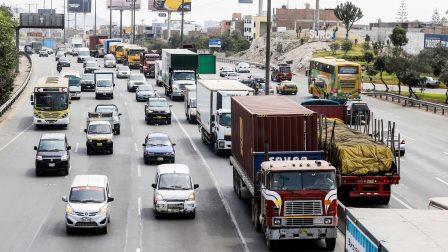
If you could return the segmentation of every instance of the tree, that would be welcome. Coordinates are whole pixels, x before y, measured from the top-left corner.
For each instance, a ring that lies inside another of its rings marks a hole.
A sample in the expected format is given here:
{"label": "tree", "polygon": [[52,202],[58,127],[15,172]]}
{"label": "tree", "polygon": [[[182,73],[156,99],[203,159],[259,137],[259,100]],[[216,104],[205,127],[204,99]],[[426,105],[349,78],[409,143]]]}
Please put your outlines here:
{"label": "tree", "polygon": [[346,29],[346,39],[348,39],[349,35],[349,31],[350,31],[354,23],[360,20],[363,16],[362,10],[361,9],[350,2],[347,2],[343,4],[342,3],[337,6],[334,10],[334,13],[337,18],[341,21],[342,21]]}
{"label": "tree", "polygon": [[371,42],[371,38],[367,33],[364,40],[366,40],[364,41],[370,43]]}
{"label": "tree", "polygon": [[439,47],[433,48],[427,48],[421,51],[418,56],[421,63],[422,64],[428,65],[431,67],[431,71],[434,76],[439,76],[442,72],[444,69],[448,69],[448,48],[440,46]]}
{"label": "tree", "polygon": [[376,90],[376,86],[374,82],[373,81],[373,76],[376,76],[378,73],[378,71],[373,67],[369,65],[367,65],[366,70],[366,72],[369,78],[370,82],[373,86],[373,90]]}
{"label": "tree", "polygon": [[337,42],[332,42],[334,43],[330,44],[330,47],[329,45],[331,52],[332,50],[332,55],[335,55],[336,53],[340,48],[340,44]]}
{"label": "tree", "polygon": [[364,53],[364,59],[367,64],[369,64],[373,61],[374,57],[373,53],[368,51],[367,51],[365,52]]}
{"label": "tree", "polygon": [[386,88],[386,92],[390,91],[389,90],[388,84],[384,81],[383,76],[383,72],[387,71],[386,70],[386,57],[384,56],[378,56],[375,60],[373,66],[374,69],[379,72],[380,76],[380,78],[382,82],[385,86]]}
{"label": "tree", "polygon": [[348,52],[352,50],[353,46],[353,43],[351,41],[347,39],[346,41],[345,39],[341,46],[341,48],[344,52],[344,56],[346,56]]}
{"label": "tree", "polygon": [[383,42],[379,41],[378,42],[374,42],[373,45],[373,51],[375,55],[378,55],[382,53],[384,46]]}
{"label": "tree", "polygon": [[369,51],[371,48],[370,43],[366,41],[363,43],[363,50],[365,51]]}
{"label": "tree", "polygon": [[399,49],[400,53],[401,51],[403,46],[407,44],[408,42],[407,34],[406,30],[399,26],[396,26],[393,30],[391,35],[389,37],[391,42],[395,47]]}
{"label": "tree", "polygon": [[398,11],[396,21],[399,23],[404,23],[408,22],[408,16],[407,7],[405,1],[406,0],[402,0]]}
{"label": "tree", "polygon": [[433,13],[432,18],[432,23],[435,25],[439,25],[441,24],[441,20],[438,9],[436,8]]}
{"label": "tree", "polygon": [[386,56],[385,61],[385,71],[391,75],[394,73],[398,80],[398,94],[401,94],[401,86],[403,82],[403,78],[406,73],[408,66],[409,66],[407,58],[400,54],[401,55],[390,55]]}
{"label": "tree", "polygon": [[13,16],[10,8],[6,6],[2,5],[0,8],[0,70],[0,105],[9,99],[10,94],[13,90],[13,86],[14,76],[13,71],[16,65],[17,59],[17,53],[15,45],[15,37],[16,23],[13,19]]}

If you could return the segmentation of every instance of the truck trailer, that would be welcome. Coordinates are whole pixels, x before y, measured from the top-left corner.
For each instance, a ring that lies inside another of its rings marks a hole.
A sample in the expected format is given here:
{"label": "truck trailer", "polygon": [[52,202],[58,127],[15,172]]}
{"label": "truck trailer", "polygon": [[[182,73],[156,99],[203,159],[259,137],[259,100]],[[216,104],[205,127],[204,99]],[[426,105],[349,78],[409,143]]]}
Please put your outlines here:
{"label": "truck trailer", "polygon": [[337,195],[336,168],[324,160],[324,152],[318,150],[317,131],[317,114],[284,97],[274,96],[252,96],[250,97],[232,97],[232,154],[230,161],[233,168],[233,188],[239,198],[243,197],[243,192],[248,191],[252,204],[252,223],[257,230],[264,233],[268,248],[275,248],[278,242],[286,240],[319,239],[324,239],[328,249],[334,249],[337,236]]}
{"label": "truck trailer", "polygon": [[93,57],[97,58],[104,57],[105,53],[104,52],[104,43],[108,36],[102,35],[91,35],[89,38],[89,45],[90,55]]}
{"label": "truck trailer", "polygon": [[145,51],[140,54],[140,72],[144,74],[146,77],[151,78],[155,78],[155,62],[160,59],[160,55],[155,53],[147,52],[149,51]]}
{"label": "truck trailer", "polygon": [[212,145],[216,154],[220,154],[224,151],[231,151],[231,104],[230,99],[234,96],[248,96],[254,94],[254,90],[251,88],[235,80],[201,80],[198,80],[196,91],[197,105],[197,120],[199,124],[199,129],[203,142]]}

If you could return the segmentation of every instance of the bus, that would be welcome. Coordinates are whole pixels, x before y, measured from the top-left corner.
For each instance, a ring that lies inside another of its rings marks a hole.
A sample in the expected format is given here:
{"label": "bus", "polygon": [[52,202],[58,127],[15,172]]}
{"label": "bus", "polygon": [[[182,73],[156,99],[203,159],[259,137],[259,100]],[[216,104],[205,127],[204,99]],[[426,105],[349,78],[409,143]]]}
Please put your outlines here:
{"label": "bus", "polygon": [[362,87],[362,72],[361,65],[357,63],[347,61],[343,59],[337,59],[333,57],[326,57],[324,58],[316,58],[310,61],[310,67],[307,72],[308,80],[308,91],[314,98],[331,99],[343,103],[348,100],[355,99],[359,99]]}
{"label": "bus", "polygon": [[140,66],[140,54],[147,50],[144,48],[136,45],[132,45],[128,47],[125,50],[126,55],[125,56],[125,65],[127,65],[132,69],[138,69]]}
{"label": "bus", "polygon": [[33,107],[33,123],[38,127],[41,125],[58,125],[66,127],[69,123],[70,107],[69,88],[68,79],[61,76],[50,76],[39,79],[34,88],[31,97],[31,104]]}

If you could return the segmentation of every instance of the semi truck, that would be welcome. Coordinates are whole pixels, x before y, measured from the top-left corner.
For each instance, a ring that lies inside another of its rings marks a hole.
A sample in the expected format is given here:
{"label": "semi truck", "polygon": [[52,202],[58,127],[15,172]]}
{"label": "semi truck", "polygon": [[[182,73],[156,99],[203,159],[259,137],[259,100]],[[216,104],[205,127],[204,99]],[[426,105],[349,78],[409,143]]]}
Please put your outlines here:
{"label": "semi truck", "polygon": [[252,207],[252,223],[257,231],[263,231],[267,247],[271,249],[276,247],[283,240],[324,239],[328,249],[334,249],[337,236],[337,193],[336,168],[324,160],[324,152],[318,150],[317,131],[317,114],[297,104],[287,98],[276,96],[248,96],[246,97],[232,97],[231,105],[232,113],[232,154],[230,158],[230,162],[233,168],[233,188],[239,199],[248,194]]}
{"label": "semi truck", "polygon": [[444,230],[448,230],[448,212],[443,210],[403,209],[365,208],[349,208],[345,211],[346,217],[345,221],[346,226],[345,233],[346,237],[345,244],[346,251],[352,252],[359,251],[379,252],[394,251],[405,251],[409,252],[430,251],[439,252],[446,251],[448,244]]}
{"label": "semi truck", "polygon": [[140,72],[144,74],[146,77],[151,78],[155,78],[155,62],[160,59],[160,55],[155,53],[147,52],[149,51],[145,51],[140,54]]}
{"label": "semi truck", "polygon": [[104,50],[104,43],[108,36],[102,35],[91,35],[89,38],[89,45],[90,55],[97,58],[103,57],[105,55]]}
{"label": "semi truck", "polygon": [[122,39],[120,38],[109,38],[111,39],[106,39],[104,42],[104,48],[103,46],[104,50],[103,48],[105,54],[110,54],[111,52],[110,53],[110,48],[111,44],[117,43],[121,43],[122,41]]}
{"label": "semi truck", "polygon": [[235,80],[204,80],[199,80],[196,88],[197,108],[197,120],[199,124],[199,130],[201,133],[202,142],[212,145],[214,152],[218,155],[225,151],[231,151],[231,112],[230,99],[234,96],[246,96],[254,94],[254,90],[251,88]]}
{"label": "semi truck", "polygon": [[186,86],[191,85],[196,85],[197,78],[198,60],[198,55],[190,50],[184,49],[162,49],[162,84],[165,90],[165,95],[169,96],[172,100],[176,98],[180,98],[183,99]]}

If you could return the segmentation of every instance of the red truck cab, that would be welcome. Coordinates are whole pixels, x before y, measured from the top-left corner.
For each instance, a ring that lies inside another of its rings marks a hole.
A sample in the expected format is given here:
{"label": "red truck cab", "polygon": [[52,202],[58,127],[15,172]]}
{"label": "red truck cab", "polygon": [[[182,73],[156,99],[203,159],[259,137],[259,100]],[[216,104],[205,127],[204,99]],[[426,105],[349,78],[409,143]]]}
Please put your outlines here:
{"label": "red truck cab", "polygon": [[287,80],[290,81],[292,80],[292,73],[290,65],[286,64],[279,64],[278,66],[274,68],[271,74],[271,80],[274,81],[279,82]]}
{"label": "red truck cab", "polygon": [[155,61],[160,59],[160,54],[146,52],[142,52],[140,56],[140,72],[143,73],[146,77],[150,78],[154,78],[155,76]]}

